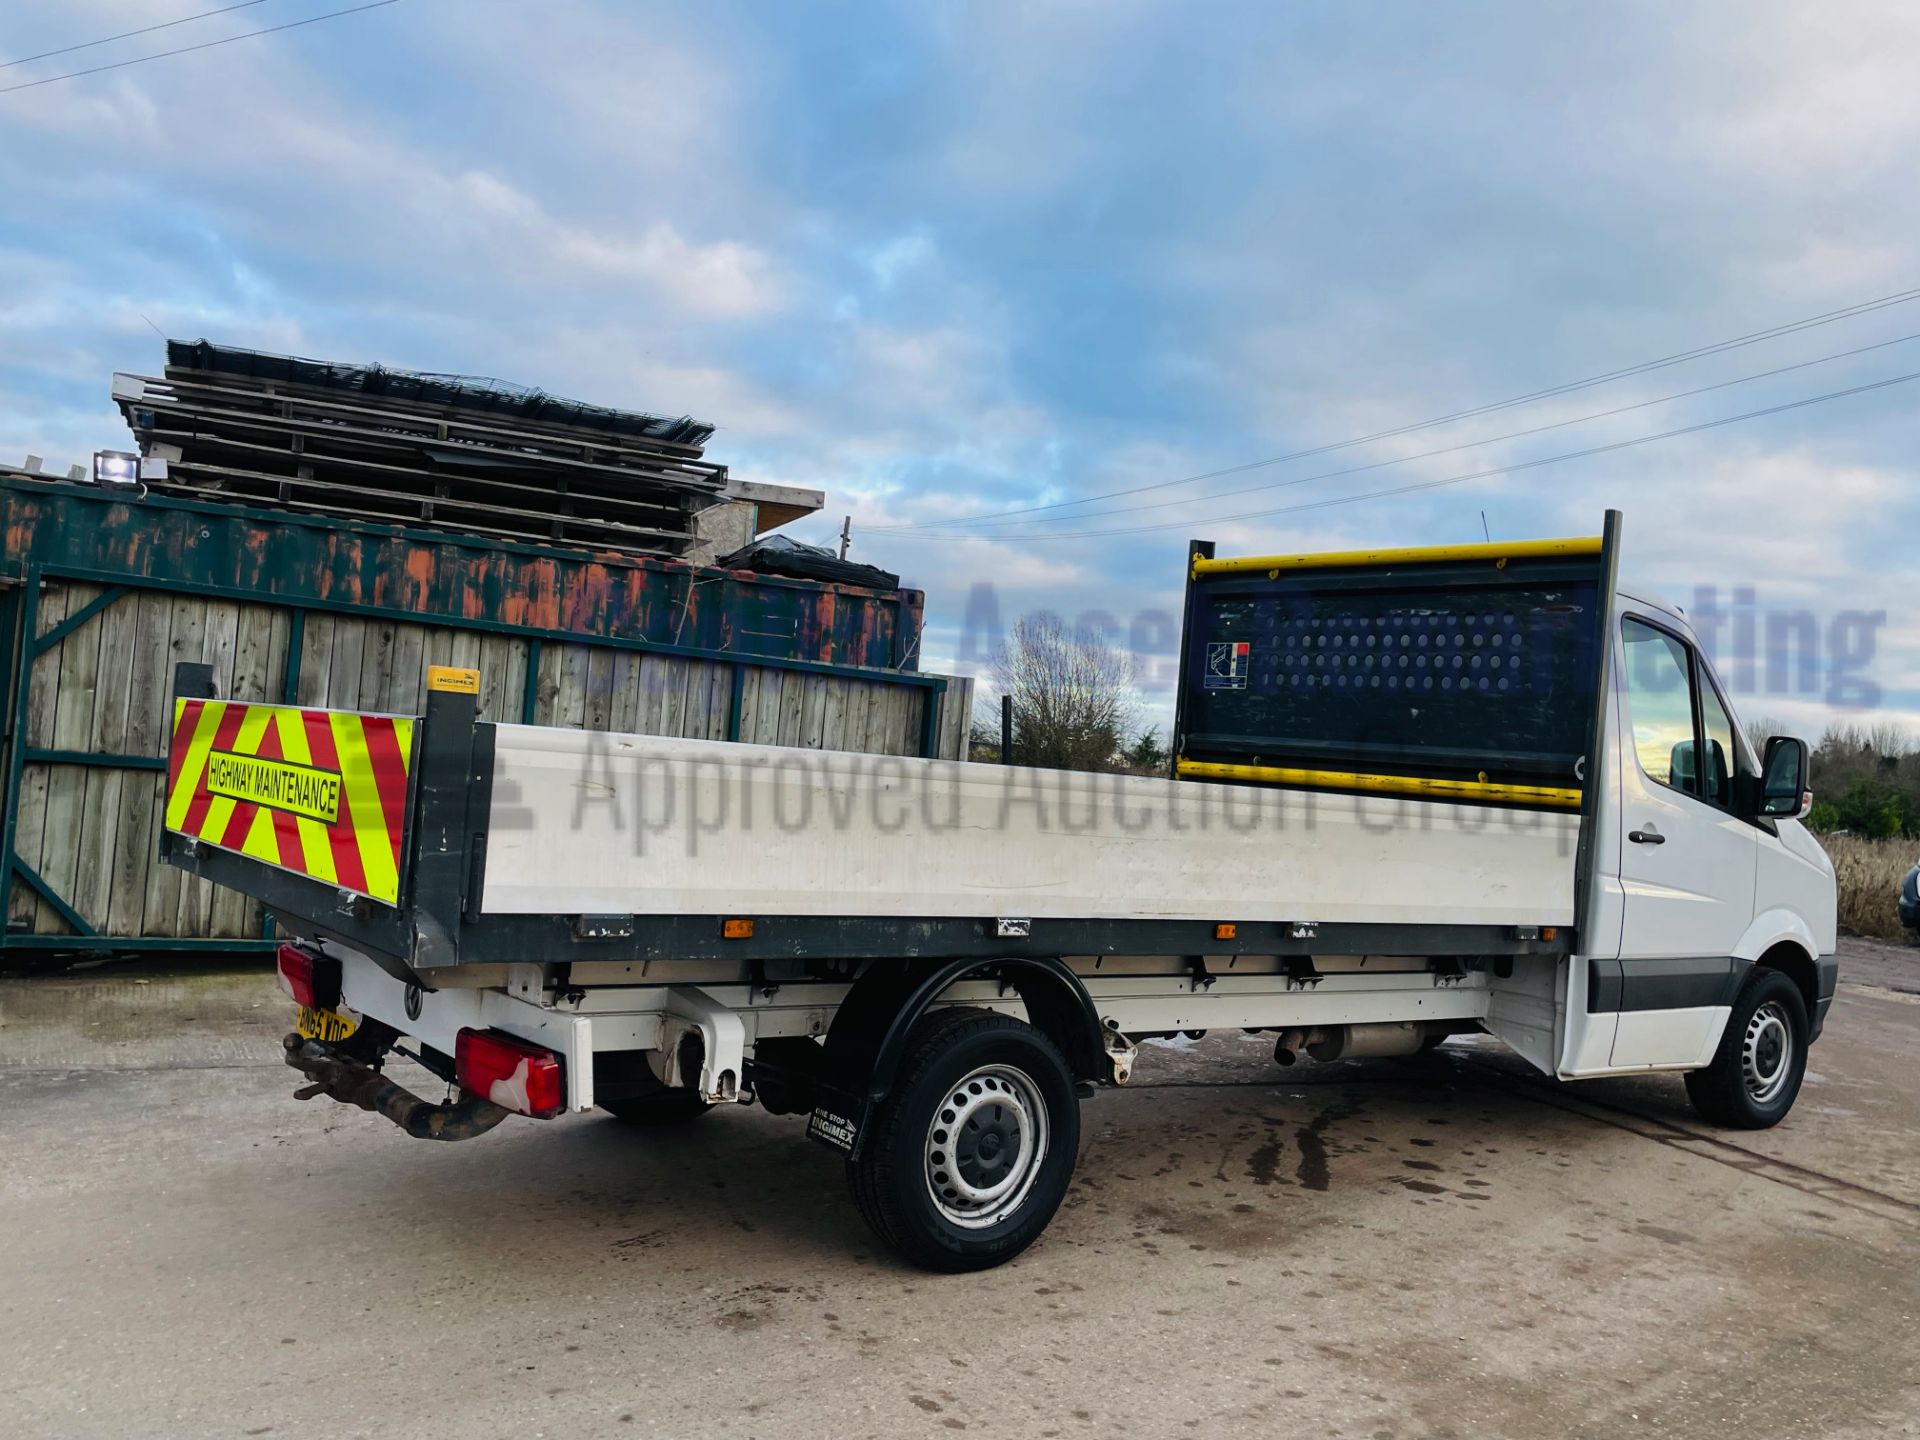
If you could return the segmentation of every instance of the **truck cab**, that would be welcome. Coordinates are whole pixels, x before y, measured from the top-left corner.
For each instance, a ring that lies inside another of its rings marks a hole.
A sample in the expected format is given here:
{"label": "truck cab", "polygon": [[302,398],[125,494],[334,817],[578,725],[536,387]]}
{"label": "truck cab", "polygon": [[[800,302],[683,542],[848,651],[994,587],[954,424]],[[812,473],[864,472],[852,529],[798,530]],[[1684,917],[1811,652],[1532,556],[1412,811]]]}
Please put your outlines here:
{"label": "truck cab", "polygon": [[[1600,809],[1585,961],[1572,976],[1559,1074],[1571,1078],[1644,1069],[1696,1069],[1712,1063],[1744,980],[1755,965],[1787,975],[1806,1009],[1806,1041],[1818,1038],[1837,982],[1835,892],[1831,862],[1801,822],[1806,806],[1804,742],[1789,737],[1770,740],[1764,756],[1755,751],[1685,614],[1640,587],[1620,587],[1614,605],[1606,780],[1615,802]],[[1780,1040],[1767,1015],[1753,1063],[1761,1066]]]}

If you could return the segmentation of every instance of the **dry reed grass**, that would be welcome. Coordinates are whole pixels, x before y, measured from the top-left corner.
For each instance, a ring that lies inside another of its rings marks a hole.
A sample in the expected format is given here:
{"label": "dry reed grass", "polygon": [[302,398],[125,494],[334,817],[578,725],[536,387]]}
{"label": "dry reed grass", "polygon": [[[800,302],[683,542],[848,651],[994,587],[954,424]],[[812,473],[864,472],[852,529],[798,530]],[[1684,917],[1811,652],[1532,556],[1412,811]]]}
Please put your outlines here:
{"label": "dry reed grass", "polygon": [[1839,924],[1844,931],[1860,935],[1891,939],[1903,938],[1907,933],[1899,922],[1896,907],[1898,891],[1906,873],[1920,857],[1920,844],[1903,839],[1873,840],[1851,835],[1824,835],[1819,837],[1834,865],[1837,883]]}

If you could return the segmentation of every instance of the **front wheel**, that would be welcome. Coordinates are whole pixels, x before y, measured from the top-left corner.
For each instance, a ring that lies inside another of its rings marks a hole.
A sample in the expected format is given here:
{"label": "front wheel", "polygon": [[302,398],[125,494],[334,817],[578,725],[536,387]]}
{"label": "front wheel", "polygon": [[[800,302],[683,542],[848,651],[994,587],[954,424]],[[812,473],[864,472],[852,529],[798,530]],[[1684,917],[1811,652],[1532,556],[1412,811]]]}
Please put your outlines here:
{"label": "front wheel", "polygon": [[1072,1073],[1057,1047],[1036,1028],[1009,1016],[957,1007],[937,1012],[916,1023],[892,1094],[874,1109],[860,1158],[847,1164],[853,1192],[864,1218],[880,1237],[915,1264],[937,1271],[958,1272],[988,1268],[1013,1258],[1040,1236],[1064,1198],[1078,1154],[1079,1112]]}
{"label": "front wheel", "polygon": [[1754,967],[1736,997],[1718,1051],[1709,1067],[1688,1073],[1684,1078],[1691,1103],[1706,1120],[1735,1129],[1766,1129],[1784,1118],[1796,1100],[1805,1073],[1808,1020],[1804,998],[1795,983],[1782,972]]}

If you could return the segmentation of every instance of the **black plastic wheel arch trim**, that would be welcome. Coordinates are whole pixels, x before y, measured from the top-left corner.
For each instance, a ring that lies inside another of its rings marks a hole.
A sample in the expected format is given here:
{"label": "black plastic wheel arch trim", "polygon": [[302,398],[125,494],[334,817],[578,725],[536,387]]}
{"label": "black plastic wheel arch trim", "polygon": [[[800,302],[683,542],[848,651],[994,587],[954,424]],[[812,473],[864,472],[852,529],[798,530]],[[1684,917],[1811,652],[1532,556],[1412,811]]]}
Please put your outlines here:
{"label": "black plastic wheel arch trim", "polygon": [[912,1027],[946,990],[965,979],[997,978],[1021,997],[1033,1025],[1061,1045],[1076,1080],[1099,1081],[1103,1044],[1098,1012],[1080,979],[1057,957],[1001,957],[989,959],[961,958],[930,966],[874,965],[857,981],[835,1015],[825,1043],[826,1076],[819,1089],[855,1129],[851,1147],[837,1146],[856,1159],[862,1152],[871,1108],[887,1097],[898,1074]]}

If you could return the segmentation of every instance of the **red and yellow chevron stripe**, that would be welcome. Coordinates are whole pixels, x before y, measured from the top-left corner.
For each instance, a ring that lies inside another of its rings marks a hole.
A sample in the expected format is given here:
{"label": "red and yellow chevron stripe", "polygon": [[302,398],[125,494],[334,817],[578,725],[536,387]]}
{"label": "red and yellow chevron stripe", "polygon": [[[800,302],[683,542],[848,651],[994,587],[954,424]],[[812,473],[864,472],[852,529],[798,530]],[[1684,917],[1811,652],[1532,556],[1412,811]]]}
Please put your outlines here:
{"label": "red and yellow chevron stripe", "polygon": [[170,830],[389,904],[397,904],[414,723],[410,718],[176,697],[168,771],[165,825]]}

